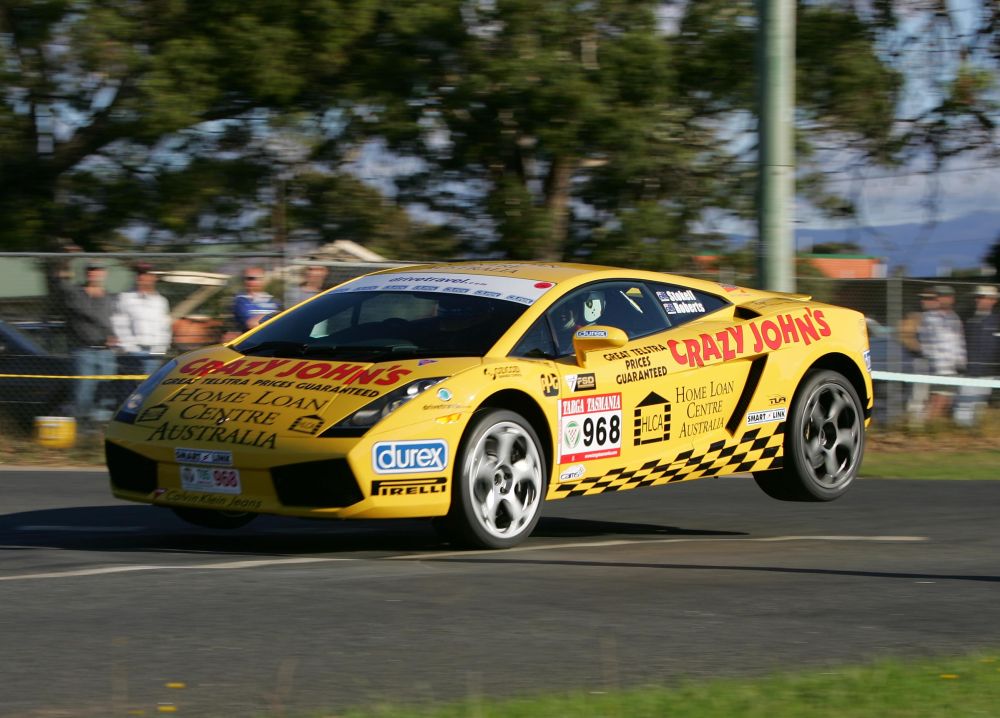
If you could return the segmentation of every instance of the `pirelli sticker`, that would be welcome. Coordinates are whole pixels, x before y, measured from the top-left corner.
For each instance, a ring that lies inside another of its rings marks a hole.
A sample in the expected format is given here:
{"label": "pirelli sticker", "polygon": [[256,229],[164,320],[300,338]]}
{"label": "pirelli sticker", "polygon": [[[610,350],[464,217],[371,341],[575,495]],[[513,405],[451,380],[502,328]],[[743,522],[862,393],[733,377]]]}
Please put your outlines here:
{"label": "pirelli sticker", "polygon": [[621,451],[622,427],[621,393],[608,393],[576,398],[561,399],[559,407],[559,464],[565,464],[620,456]]}
{"label": "pirelli sticker", "polygon": [[381,479],[372,481],[372,496],[408,496],[424,494],[438,494],[445,493],[447,489],[447,477],[435,477],[433,478],[389,479]]}

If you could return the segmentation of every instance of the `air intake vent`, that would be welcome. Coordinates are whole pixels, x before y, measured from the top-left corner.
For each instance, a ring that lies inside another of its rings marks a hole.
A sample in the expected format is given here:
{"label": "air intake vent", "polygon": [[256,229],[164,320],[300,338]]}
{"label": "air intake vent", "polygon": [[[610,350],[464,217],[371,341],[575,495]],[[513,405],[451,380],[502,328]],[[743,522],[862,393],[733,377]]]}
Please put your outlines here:
{"label": "air intake vent", "polygon": [[106,441],[105,446],[106,461],[111,481],[113,487],[119,490],[149,494],[157,488],[157,462],[113,443]]}
{"label": "air intake vent", "polygon": [[735,318],[743,320],[751,320],[762,316],[761,313],[743,306],[737,306],[734,311]]}
{"label": "air intake vent", "polygon": [[332,459],[279,466],[271,468],[271,477],[279,500],[284,506],[316,508],[336,508],[349,506],[362,500],[363,496],[356,482],[346,459]]}

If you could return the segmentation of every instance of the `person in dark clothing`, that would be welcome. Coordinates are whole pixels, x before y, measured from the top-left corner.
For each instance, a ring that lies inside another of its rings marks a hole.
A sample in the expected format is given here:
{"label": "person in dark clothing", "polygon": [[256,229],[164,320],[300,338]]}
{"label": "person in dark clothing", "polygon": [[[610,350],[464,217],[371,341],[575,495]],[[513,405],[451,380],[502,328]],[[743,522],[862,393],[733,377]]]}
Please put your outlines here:
{"label": "person in dark clothing", "polygon": [[[974,314],[965,322],[965,336],[968,356],[967,375],[974,378],[988,378],[1000,375],[1000,315],[995,310],[999,293],[995,285],[981,285],[976,288],[974,296],[975,308]],[[977,414],[989,401],[992,391],[989,387],[963,386],[956,406],[955,415],[956,423],[965,426],[971,426],[975,424]]]}
{"label": "person in dark clothing", "polygon": [[[66,328],[72,347],[76,376],[91,376],[114,375],[117,371],[117,361],[115,351],[118,341],[112,328],[112,318],[115,308],[115,298],[105,289],[106,271],[102,264],[91,262],[86,266],[86,278],[83,285],[67,287],[65,297],[67,317]],[[77,379],[74,394],[76,417],[82,421],[95,419],[95,400],[100,380],[86,379]]]}

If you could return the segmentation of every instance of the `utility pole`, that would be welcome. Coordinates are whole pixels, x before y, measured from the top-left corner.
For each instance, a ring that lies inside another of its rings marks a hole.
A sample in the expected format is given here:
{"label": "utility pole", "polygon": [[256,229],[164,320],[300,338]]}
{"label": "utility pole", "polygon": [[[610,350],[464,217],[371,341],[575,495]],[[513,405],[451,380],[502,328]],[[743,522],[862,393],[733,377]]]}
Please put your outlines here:
{"label": "utility pole", "polygon": [[757,0],[759,23],[758,35],[759,69],[758,234],[759,279],[761,288],[789,292],[795,291],[795,247],[793,225],[795,189],[794,142],[796,0]]}

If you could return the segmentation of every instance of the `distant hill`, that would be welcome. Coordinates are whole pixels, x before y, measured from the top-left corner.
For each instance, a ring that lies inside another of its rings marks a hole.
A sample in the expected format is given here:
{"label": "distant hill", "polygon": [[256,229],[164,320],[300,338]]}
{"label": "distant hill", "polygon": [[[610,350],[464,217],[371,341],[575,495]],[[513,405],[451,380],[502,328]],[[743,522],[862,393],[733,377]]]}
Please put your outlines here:
{"label": "distant hill", "polygon": [[982,211],[941,222],[935,225],[916,223],[870,227],[853,227],[838,229],[822,229],[800,228],[796,229],[796,240],[799,251],[808,251],[813,245],[830,242],[852,242],[862,247],[864,253],[885,258],[891,271],[901,266],[909,276],[935,276],[953,269],[966,269],[979,267],[991,246],[1000,238],[1000,212],[988,212]]}

